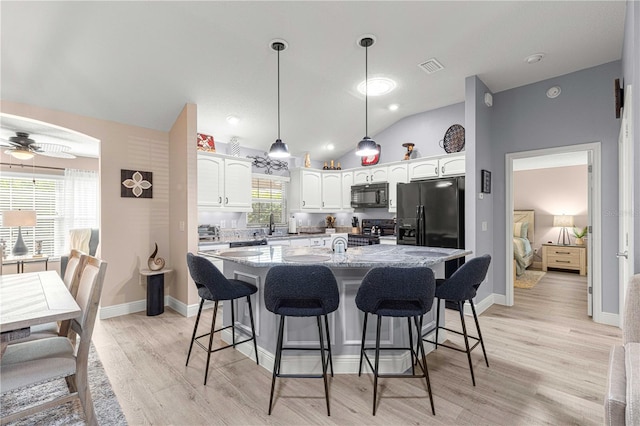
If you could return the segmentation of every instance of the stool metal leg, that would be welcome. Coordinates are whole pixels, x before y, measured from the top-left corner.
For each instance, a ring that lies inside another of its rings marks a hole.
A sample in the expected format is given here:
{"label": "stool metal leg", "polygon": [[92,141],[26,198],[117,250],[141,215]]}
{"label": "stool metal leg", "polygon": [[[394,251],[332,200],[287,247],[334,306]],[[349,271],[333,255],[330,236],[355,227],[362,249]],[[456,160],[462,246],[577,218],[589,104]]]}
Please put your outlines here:
{"label": "stool metal leg", "polygon": [[231,305],[231,319],[232,339],[232,345],[235,349],[235,341],[236,343],[235,334],[235,300],[230,300],[232,301],[229,301]]}
{"label": "stool metal leg", "polygon": [[[412,375],[415,375],[415,365],[416,359],[414,359],[413,344],[412,328],[411,323],[411,317],[407,317],[408,326],[409,338],[409,344],[411,359],[411,363]],[[420,336],[420,330],[418,330],[418,336]]]}
{"label": "stool metal leg", "polygon": [[379,314],[377,317],[376,346],[375,359],[374,378],[374,382],[373,405],[373,414],[375,417],[376,411],[377,387],[379,368],[380,343],[380,339],[381,321],[382,318]]}
{"label": "stool metal leg", "polygon": [[201,299],[201,300],[196,320],[192,337],[190,345],[186,362],[185,366],[188,366],[188,364],[192,350],[195,340],[197,332],[197,328],[199,323],[200,318],[204,302],[204,299]]}
{"label": "stool metal leg", "polygon": [[251,324],[252,336],[254,347],[257,365],[259,365],[257,346],[255,334],[254,317],[253,319],[252,305],[251,301],[250,296],[247,296],[247,301],[249,309],[250,319]]}
{"label": "stool metal leg", "polygon": [[359,371],[358,376],[361,376],[362,370],[363,357],[364,353],[366,335],[367,323],[368,315],[365,311],[364,315],[363,330],[361,347],[360,356]]}
{"label": "stool metal leg", "polygon": [[[435,415],[435,411],[433,398],[428,371],[424,346],[423,341],[420,337],[419,342],[419,346],[422,353],[422,364],[423,372],[425,376],[426,380],[429,397],[432,411],[432,414]],[[423,321],[423,317],[421,315],[419,322],[419,326],[418,333],[420,336],[420,330],[422,330]]]}
{"label": "stool metal leg", "polygon": [[330,417],[330,411],[329,394],[327,378],[327,363],[325,359],[324,339],[323,334],[321,317],[317,315],[317,324],[319,333],[320,349],[321,360],[323,373],[323,377],[325,390],[325,396],[327,408],[327,413]]}
{"label": "stool metal leg", "polygon": [[465,323],[464,316],[464,301],[460,301],[458,304],[458,308],[460,315],[462,326],[465,343],[466,351],[467,356],[471,374],[473,386],[475,386],[475,381],[472,362],[471,357],[471,352],[469,346],[468,336]]}
{"label": "stool metal leg", "polygon": [[213,339],[214,335],[215,325],[218,307],[218,301],[215,301],[213,313],[213,317],[212,321],[211,330],[208,349],[207,353],[207,357],[206,368],[205,373],[204,384],[206,386],[209,369],[210,359]]}
{"label": "stool metal leg", "polygon": [[479,339],[483,353],[487,367],[489,367],[488,359],[487,356],[479,324],[474,304],[472,299],[469,300],[471,306],[476,326],[478,334]]}
{"label": "stool metal leg", "polygon": [[437,301],[436,321],[436,328],[435,345],[435,349],[439,348],[438,347],[438,337],[439,331],[440,325],[439,327],[440,313],[440,305],[441,299],[438,298]]}
{"label": "stool metal leg", "polygon": [[331,372],[331,377],[333,377],[334,373],[332,361],[331,342],[329,330],[328,320],[328,316],[324,315],[325,326],[327,339],[327,343],[329,359],[330,370]]}
{"label": "stool metal leg", "polygon": [[274,397],[275,383],[277,375],[280,373],[280,364],[282,351],[283,341],[283,336],[284,324],[285,316],[281,315],[279,328],[277,342],[276,352],[276,356],[273,368],[272,375],[272,379],[271,390],[268,415],[271,415],[273,398]]}

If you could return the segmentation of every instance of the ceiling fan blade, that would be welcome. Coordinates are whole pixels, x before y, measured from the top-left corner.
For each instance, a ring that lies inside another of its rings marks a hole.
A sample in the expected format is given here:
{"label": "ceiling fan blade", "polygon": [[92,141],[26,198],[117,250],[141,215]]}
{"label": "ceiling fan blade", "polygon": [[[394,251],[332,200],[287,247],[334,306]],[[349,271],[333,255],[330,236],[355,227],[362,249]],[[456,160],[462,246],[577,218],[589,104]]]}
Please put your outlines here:
{"label": "ceiling fan blade", "polygon": [[51,157],[59,158],[72,159],[76,158],[76,156],[68,152],[70,149],[69,147],[62,145],[42,143],[32,147],[37,154],[46,156]]}

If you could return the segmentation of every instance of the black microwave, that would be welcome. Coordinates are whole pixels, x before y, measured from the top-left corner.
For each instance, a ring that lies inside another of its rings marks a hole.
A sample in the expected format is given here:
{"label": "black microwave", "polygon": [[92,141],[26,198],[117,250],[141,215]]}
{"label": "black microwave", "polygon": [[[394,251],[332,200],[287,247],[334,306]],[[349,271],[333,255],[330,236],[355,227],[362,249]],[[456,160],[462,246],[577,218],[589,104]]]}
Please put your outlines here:
{"label": "black microwave", "polygon": [[378,183],[374,184],[355,185],[351,187],[351,207],[356,208],[388,208],[389,202],[389,187],[388,183]]}

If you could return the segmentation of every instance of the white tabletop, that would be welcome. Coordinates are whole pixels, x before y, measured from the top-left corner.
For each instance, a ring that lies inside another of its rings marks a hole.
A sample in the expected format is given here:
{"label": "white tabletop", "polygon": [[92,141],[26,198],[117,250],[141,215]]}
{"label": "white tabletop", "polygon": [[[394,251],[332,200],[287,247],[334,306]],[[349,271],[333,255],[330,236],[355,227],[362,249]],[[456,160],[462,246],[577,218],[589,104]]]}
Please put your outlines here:
{"label": "white tabletop", "polygon": [[82,311],[55,270],[29,273],[5,275],[0,276],[0,332],[4,333],[10,331],[50,322],[76,318]]}

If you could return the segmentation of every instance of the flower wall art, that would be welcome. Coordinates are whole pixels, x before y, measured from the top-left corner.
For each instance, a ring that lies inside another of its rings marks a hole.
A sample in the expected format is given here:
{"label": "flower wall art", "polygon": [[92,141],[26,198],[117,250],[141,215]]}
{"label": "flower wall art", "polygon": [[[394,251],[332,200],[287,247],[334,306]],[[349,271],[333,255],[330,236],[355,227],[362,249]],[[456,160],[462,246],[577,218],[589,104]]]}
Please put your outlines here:
{"label": "flower wall art", "polygon": [[149,172],[130,170],[121,169],[121,197],[142,198],[153,198],[152,176],[152,172]]}

